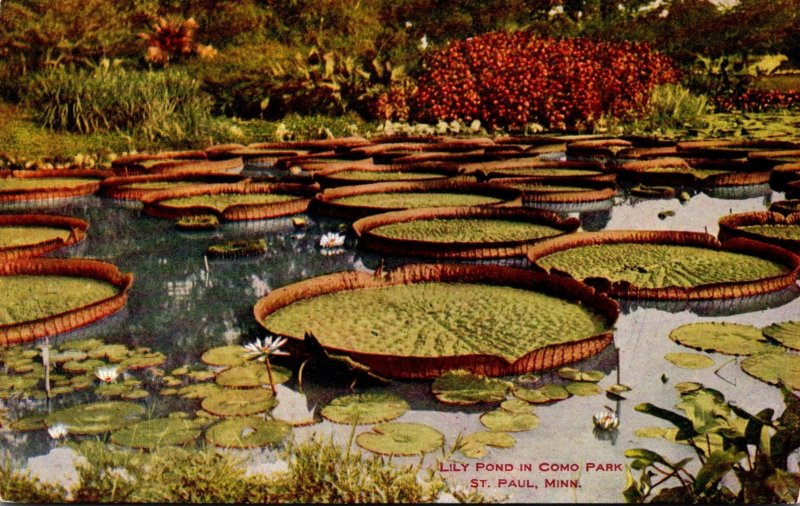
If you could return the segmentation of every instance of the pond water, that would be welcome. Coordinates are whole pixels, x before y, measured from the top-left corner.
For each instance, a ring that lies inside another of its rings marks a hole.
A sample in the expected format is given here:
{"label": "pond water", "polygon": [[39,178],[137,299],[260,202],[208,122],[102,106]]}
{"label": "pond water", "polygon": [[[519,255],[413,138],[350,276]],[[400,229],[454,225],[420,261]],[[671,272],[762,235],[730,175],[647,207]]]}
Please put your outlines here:
{"label": "pond water", "polygon": [[[288,218],[226,225],[209,232],[181,232],[170,221],[146,217],[138,207],[97,197],[85,197],[47,207],[45,211],[83,218],[91,224],[86,241],[50,256],[90,257],[109,261],[136,277],[124,310],[89,327],[53,339],[55,343],[68,339],[99,336],[110,342],[150,347],[167,355],[166,371],[183,364],[197,364],[201,353],[213,346],[244,343],[264,334],[251,313],[256,300],[270,290],[317,275],[353,269],[371,271],[380,265],[380,257],[358,249],[353,235],[349,232],[344,253],[324,256],[318,242],[323,233],[347,229],[342,221],[305,214],[309,226],[297,230]],[[535,409],[542,423],[534,430],[513,434],[518,443],[511,449],[490,448],[487,456],[480,460],[468,459],[457,453],[446,460],[442,474],[453,483],[468,487],[471,479],[485,480],[481,492],[516,502],[621,502],[625,480],[623,451],[632,447],[648,447],[674,459],[695,456],[688,447],[635,436],[635,429],[666,424],[632,409],[642,401],[672,409],[677,400],[675,383],[693,380],[717,389],[752,414],[770,406],[780,413],[783,406],[779,390],[745,375],[732,357],[710,353],[716,366],[700,370],[680,369],[663,358],[667,352],[691,351],[667,339],[670,330],[685,323],[699,321],[724,321],[762,325],[792,319],[800,310],[796,291],[718,307],[623,302],[623,313],[617,322],[614,343],[601,353],[574,366],[583,369],[599,369],[608,375],[598,384],[603,389],[619,381],[634,388],[623,401],[612,401],[604,395],[577,397]],[[784,196],[759,186],[737,195],[694,193],[690,201],[637,199],[622,191],[612,209],[580,213],[585,229],[655,229],[717,232],[717,219],[726,213],[760,209]],[[432,425],[446,434],[449,449],[458,435],[484,430],[477,417],[495,406],[457,407],[441,404],[431,396],[429,382],[396,382],[390,386],[370,387],[390,390],[405,398],[413,408],[396,421],[413,421]],[[269,251],[255,259],[209,260],[203,256],[210,243],[247,238],[265,238]],[[26,459],[48,453],[54,446],[44,431],[22,434],[6,434],[0,441],[0,451],[7,448],[22,466]],[[323,406],[335,397],[348,393],[349,382],[337,384],[311,370],[305,372],[302,388],[308,399],[308,408]],[[318,433],[346,444],[351,427],[324,422],[293,430],[298,440]],[[622,423],[614,434],[593,432],[592,415],[606,406],[617,409]],[[153,395],[145,402],[155,415],[180,407],[192,413],[200,403]],[[7,402],[12,418],[42,406],[26,402]],[[579,487],[544,487],[547,479],[579,481]],[[543,374],[543,382],[566,383],[552,372]],[[252,452],[253,460],[275,458],[268,452]],[[424,463],[434,465],[442,453],[428,454]],[[498,470],[477,469],[477,463],[499,465]],[[388,267],[413,259],[393,258],[386,261]],[[418,458],[394,458],[395,463],[417,463]],[[457,471],[449,464],[468,463],[468,471]],[[74,403],[83,393],[55,403]],[[660,211],[674,211],[674,215],[659,219]],[[294,379],[286,385],[293,390],[301,388]],[[565,470],[552,471],[553,464],[566,464]],[[284,364],[297,371],[298,364],[290,361]]]}

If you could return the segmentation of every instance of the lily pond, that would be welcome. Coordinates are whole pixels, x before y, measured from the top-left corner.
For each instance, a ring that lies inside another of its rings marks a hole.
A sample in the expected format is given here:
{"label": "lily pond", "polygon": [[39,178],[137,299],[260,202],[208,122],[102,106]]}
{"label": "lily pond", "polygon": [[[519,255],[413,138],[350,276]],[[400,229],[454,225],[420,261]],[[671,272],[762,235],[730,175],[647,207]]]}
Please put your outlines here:
{"label": "lily pond", "polygon": [[[685,239],[648,258],[653,268],[641,264],[609,298],[592,278],[626,270],[626,252],[645,245],[624,243],[612,251],[581,256],[572,244],[558,266],[560,281],[544,280],[548,295],[485,281],[482,268],[493,265],[539,272],[525,253],[530,243],[541,250],[541,239],[564,242],[574,235],[612,231],[666,231],[718,235],[722,216],[759,211],[787,198],[786,186],[756,184],[701,186],[688,179],[626,178],[622,170],[611,198],[546,202],[547,219],[525,229],[526,220],[475,227],[460,233],[476,244],[498,237],[514,256],[485,254],[461,257],[436,245],[439,233],[452,240],[479,216],[450,213],[450,219],[410,227],[397,210],[435,201],[411,183],[394,183],[382,174],[366,192],[335,188],[333,198],[314,200],[307,211],[263,219],[225,219],[231,205],[284,205],[301,193],[214,192],[218,225],[203,229],[178,228],[168,202],[190,209],[202,206],[204,196],[179,183],[159,182],[143,203],[95,194],[13,202],[4,206],[2,215],[44,214],[74,217],[89,224],[81,241],[44,253],[43,258],[100,260],[119,269],[102,279],[64,277],[65,284],[22,278],[40,271],[5,271],[1,277],[0,328],[106,299],[127,289],[125,304],[66,332],[30,330],[36,338],[0,348],[0,451],[8,451],[19,469],[63,444],[56,427],[64,427],[67,438],[95,438],[140,452],[161,445],[217,445],[221,451],[241,452],[253,467],[276,461],[286,441],[321,436],[366,454],[386,455],[387,462],[435,468],[452,486],[509,502],[620,502],[626,485],[626,449],[647,448],[676,461],[697,456],[691,446],[670,440],[669,423],[635,408],[644,402],[675,411],[682,391],[715,388],[733,405],[751,413],[785,408],[778,382],[800,389],[794,353],[800,332],[790,324],[762,334],[760,329],[793,320],[800,312],[794,255],[769,244],[749,244],[699,262],[699,273],[669,262],[702,245]],[[280,179],[292,185],[310,182],[315,164],[347,165],[330,152],[318,159],[301,152],[292,164],[270,159],[264,147],[250,149],[260,157],[245,158],[242,177]],[[711,283],[747,283],[737,296],[634,297],[631,283],[644,290],[700,283],[706,274]],[[509,202],[510,186],[491,192],[474,190],[475,180],[438,188],[443,207]],[[329,290],[301,297],[278,289],[346,270],[363,274],[346,279],[347,287],[365,287],[350,298]],[[391,286],[391,272],[416,263],[469,266],[428,283]],[[584,146],[584,151],[557,150],[534,157],[541,164],[588,159],[608,173],[613,163]],[[382,238],[412,243],[369,243],[353,231],[354,220],[390,210],[400,216],[368,224],[384,231]],[[248,360],[244,346],[271,335],[266,328],[291,339],[285,347],[274,347],[267,361]],[[0,224],[9,229],[7,243],[16,246],[22,229],[36,244],[50,237],[45,227]],[[244,246],[242,255],[209,255],[209,247],[230,241]],[[540,346],[573,346],[551,356],[525,355]],[[408,184],[405,196],[375,197],[394,184]],[[47,343],[49,396],[45,391],[41,347]],[[435,354],[473,358],[443,364]],[[599,289],[570,285],[569,273]],[[15,187],[37,188],[34,177]],[[540,253],[555,258],[562,245]],[[537,208],[537,200],[525,199],[525,209]],[[724,481],[735,493],[737,484],[729,475]],[[767,277],[770,289],[752,288]],[[797,472],[796,458],[790,456],[788,470]],[[700,462],[687,464],[696,473]]]}

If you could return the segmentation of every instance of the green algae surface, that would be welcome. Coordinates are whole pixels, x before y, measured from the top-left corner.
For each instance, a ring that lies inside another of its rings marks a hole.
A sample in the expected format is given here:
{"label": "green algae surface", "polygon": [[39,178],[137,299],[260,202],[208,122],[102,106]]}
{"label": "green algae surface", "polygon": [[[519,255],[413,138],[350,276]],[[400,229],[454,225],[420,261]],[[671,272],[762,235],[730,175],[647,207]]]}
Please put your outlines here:
{"label": "green algae surface", "polygon": [[386,355],[435,357],[480,354],[500,356],[512,362],[530,352],[541,347],[581,340],[609,330],[604,318],[582,305],[531,290],[481,284],[433,282],[336,292],[298,301],[267,316],[263,321],[266,328],[273,333],[302,338],[306,332],[312,332],[324,346],[339,349]]}
{"label": "green algae surface", "polygon": [[271,204],[290,201],[300,197],[292,195],[257,193],[250,194],[232,193],[225,193],[214,195],[199,195],[170,199],[159,202],[163,205],[180,208],[187,207],[200,206],[211,207],[221,212],[228,207],[235,205],[248,205]]}

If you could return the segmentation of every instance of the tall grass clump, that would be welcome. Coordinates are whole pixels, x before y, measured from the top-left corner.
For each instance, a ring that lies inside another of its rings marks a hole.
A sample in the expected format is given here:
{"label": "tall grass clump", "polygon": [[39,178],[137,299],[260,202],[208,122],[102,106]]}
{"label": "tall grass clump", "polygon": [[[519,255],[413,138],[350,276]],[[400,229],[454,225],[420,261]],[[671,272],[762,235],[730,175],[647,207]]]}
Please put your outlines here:
{"label": "tall grass clump", "polygon": [[[704,128],[708,126],[708,116],[712,111],[713,107],[706,95],[699,95],[684,87],[679,84],[665,84],[654,87],[651,94],[643,115],[638,119],[619,125],[623,131],[631,133],[654,132],[664,133],[693,129]],[[616,123],[611,118],[611,124]]]}
{"label": "tall grass clump", "polygon": [[60,67],[37,74],[26,92],[25,101],[39,121],[47,127],[87,134],[115,131],[150,140],[185,141],[200,138],[210,124],[211,98],[200,91],[200,83],[182,70],[146,71],[128,70],[105,60],[92,69],[79,69],[71,66]]}

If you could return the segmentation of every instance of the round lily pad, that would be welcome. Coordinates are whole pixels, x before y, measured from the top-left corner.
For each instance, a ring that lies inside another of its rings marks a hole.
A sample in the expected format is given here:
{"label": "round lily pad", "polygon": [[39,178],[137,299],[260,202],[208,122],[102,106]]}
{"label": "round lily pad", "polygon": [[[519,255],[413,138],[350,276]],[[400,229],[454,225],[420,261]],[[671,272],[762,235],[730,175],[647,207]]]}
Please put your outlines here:
{"label": "round lily pad", "polygon": [[130,351],[126,346],[119,344],[105,344],[89,351],[88,354],[89,358],[96,359],[105,359],[113,363],[118,363],[124,360],[129,355]]}
{"label": "round lily pad", "polygon": [[565,386],[565,390],[571,394],[577,396],[591,396],[596,395],[601,393],[601,390],[599,386],[593,383],[583,382],[575,382],[569,384]]}
{"label": "round lily pad", "polygon": [[68,350],[58,353],[51,354],[49,358],[51,363],[56,365],[63,364],[69,362],[79,362],[84,360],[88,357],[87,353],[82,351],[76,350]]}
{"label": "round lily pad", "polygon": [[275,406],[276,400],[268,389],[257,388],[255,389],[247,389],[225,390],[219,393],[206,397],[202,402],[203,409],[217,416],[247,416],[266,411]]}
{"label": "round lily pad", "polygon": [[16,420],[10,424],[10,429],[17,431],[33,431],[43,429],[46,427],[44,420],[48,413],[37,413],[39,414],[30,415]]}
{"label": "round lily pad", "polygon": [[128,402],[116,401],[107,401],[88,404],[76,405],[56,411],[45,417],[45,422],[48,427],[58,423],[62,423],[68,426],[71,433],[78,434],[98,434],[114,430],[123,427],[144,415],[145,409],[141,405]]}
{"label": "round lily pad", "polygon": [[95,370],[106,365],[104,361],[97,359],[89,359],[78,362],[72,361],[64,363],[62,366],[63,370],[71,374],[79,374],[94,373]]}
{"label": "round lily pad", "polygon": [[675,389],[680,393],[687,393],[695,391],[704,387],[701,383],[693,382],[681,382],[674,385]]}
{"label": "round lily pad", "polygon": [[371,424],[388,421],[396,418],[408,411],[409,405],[405,400],[393,394],[375,393],[355,394],[337,398],[321,410],[322,416],[332,422],[350,425],[355,424]]}
{"label": "round lily pad", "polygon": [[120,396],[127,392],[131,390],[131,388],[121,383],[113,383],[105,384],[105,383],[98,386],[95,390],[95,394],[101,397],[113,397]]}
{"label": "round lily pad", "polygon": [[149,396],[149,392],[145,390],[141,389],[131,389],[121,394],[120,398],[127,400],[137,400],[145,398]]}
{"label": "round lily pad", "polygon": [[492,431],[513,432],[520,432],[530,430],[536,428],[539,424],[539,418],[535,415],[531,413],[512,413],[499,409],[482,414],[480,418],[481,423]]}
{"label": "round lily pad", "polygon": [[464,437],[461,445],[458,450],[467,457],[472,458],[481,458],[487,454],[487,446],[491,446],[501,448],[510,448],[514,446],[516,441],[512,436],[504,432],[490,431],[481,431],[476,433],[470,434]]}
{"label": "round lily pad", "polygon": [[84,339],[64,342],[60,344],[58,348],[62,351],[70,350],[87,352],[91,350],[95,349],[103,345],[103,341],[93,338],[88,339]]}
{"label": "round lily pad", "polygon": [[444,443],[444,436],[440,431],[425,425],[414,423],[407,423],[391,422],[377,425],[373,428],[373,432],[366,432],[359,435],[356,439],[356,443],[362,448],[383,455],[417,455],[427,453],[441,448]]}
{"label": "round lily pad", "polygon": [[187,366],[181,366],[171,371],[170,375],[175,376],[180,376],[187,375],[189,372],[189,367]]}
{"label": "round lily pad", "polygon": [[534,404],[546,403],[556,401],[567,399],[570,395],[565,388],[559,385],[554,385],[546,385],[538,389],[534,389],[518,388],[514,390],[515,397]]}
{"label": "round lily pad", "polygon": [[201,355],[201,360],[205,363],[212,366],[220,366],[231,367],[241,365],[247,361],[244,355],[245,352],[242,346],[228,345],[209,349]]}
{"label": "round lily pad", "polygon": [[689,369],[703,369],[714,365],[715,361],[708,356],[694,353],[680,353],[669,353],[664,356],[665,359],[679,367]]}
{"label": "round lily pad", "polygon": [[452,370],[438,377],[432,384],[432,392],[439,401],[449,404],[468,405],[484,402],[499,402],[505,399],[506,395],[512,384],[506,381],[477,375],[464,370]]}
{"label": "round lily pad", "polygon": [[183,385],[183,381],[181,379],[170,376],[163,376],[161,379],[163,386],[171,388],[178,387]]}
{"label": "round lily pad", "polygon": [[166,360],[166,356],[159,352],[139,352],[120,362],[120,369],[136,370],[159,366],[163,364]]}
{"label": "round lily pad", "polygon": [[268,420],[258,417],[246,417],[242,418],[232,418],[223,420],[210,427],[206,432],[205,440],[216,446],[231,448],[259,448],[279,444],[291,434],[291,427],[288,423],[278,420]]}
{"label": "round lily pad", "polygon": [[563,378],[573,381],[598,382],[604,378],[605,374],[600,371],[581,371],[577,369],[569,367],[565,367],[558,370],[558,375]]}
{"label": "round lily pad", "polygon": [[506,411],[513,413],[533,413],[533,407],[530,403],[518,398],[514,398],[506,400],[501,403],[500,408]]}
{"label": "round lily pad", "polygon": [[701,322],[683,325],[670,332],[670,339],[686,346],[704,351],[711,351],[731,355],[747,355],[780,350],[768,342],[761,330],[756,327],[749,325],[730,323]]}
{"label": "round lily pad", "polygon": [[137,423],[112,433],[110,440],[117,445],[150,450],[165,446],[182,445],[194,440],[200,435],[201,431],[193,422],[174,418],[157,418]]}
{"label": "round lily pad", "polygon": [[177,394],[184,398],[191,399],[203,399],[215,394],[222,392],[223,388],[214,383],[198,383],[198,384],[186,386],[178,390]]}
{"label": "round lily pad", "polygon": [[190,380],[200,382],[209,380],[215,378],[216,374],[214,371],[206,370],[201,370],[197,371],[193,371],[189,372],[186,376],[190,378]]}
{"label": "round lily pad", "polygon": [[771,384],[777,384],[781,383],[791,389],[795,390],[800,389],[800,356],[792,353],[767,353],[756,355],[752,355],[741,362],[741,367],[745,372],[758,379]]}
{"label": "round lily pad", "polygon": [[633,390],[629,386],[621,384],[615,384],[606,388],[606,392],[611,396],[615,396],[619,398],[625,398],[621,395],[624,393]]}
{"label": "round lily pad", "polygon": [[763,329],[763,334],[767,337],[779,342],[782,345],[795,350],[800,350],[800,321],[788,321],[786,322],[778,323],[768,326]]}
{"label": "round lily pad", "polygon": [[[218,385],[226,387],[245,388],[254,388],[269,384],[269,375],[265,365],[259,361],[251,364],[233,367],[221,372],[217,375],[215,380]],[[291,377],[291,371],[281,366],[271,365],[273,384],[280,384],[288,381]]]}

